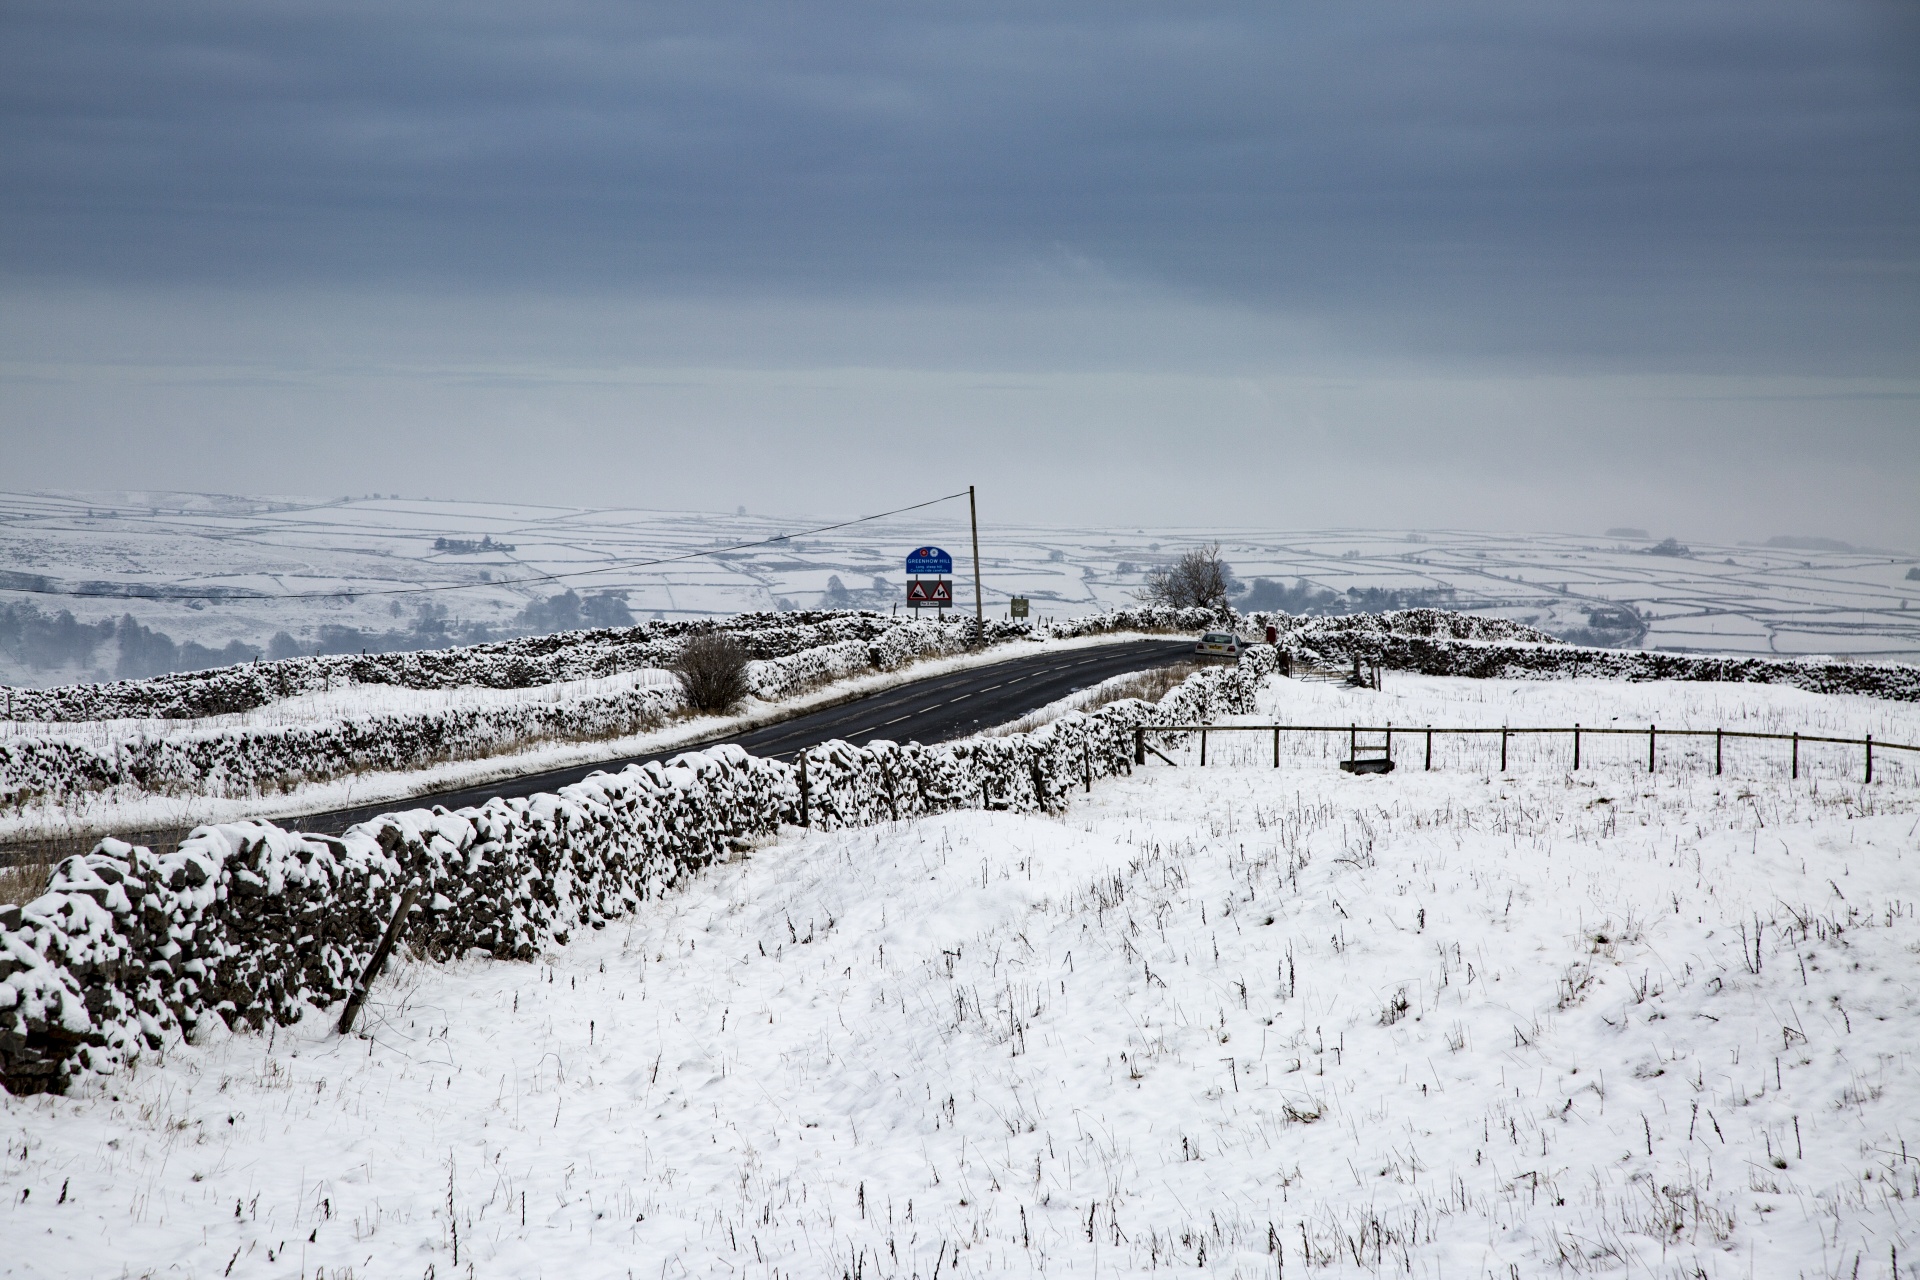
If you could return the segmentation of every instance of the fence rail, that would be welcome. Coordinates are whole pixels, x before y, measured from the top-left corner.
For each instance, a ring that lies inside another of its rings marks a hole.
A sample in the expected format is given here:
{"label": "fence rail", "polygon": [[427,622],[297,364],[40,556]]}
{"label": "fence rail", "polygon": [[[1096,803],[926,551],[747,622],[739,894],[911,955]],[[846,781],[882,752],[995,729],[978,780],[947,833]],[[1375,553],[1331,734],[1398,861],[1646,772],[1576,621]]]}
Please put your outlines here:
{"label": "fence rail", "polygon": [[1432,745],[1435,735],[1500,736],[1502,772],[1507,768],[1507,744],[1512,737],[1563,735],[1572,737],[1572,768],[1581,768],[1581,740],[1587,736],[1621,736],[1646,738],[1648,771],[1656,770],[1658,738],[1714,738],[1716,776],[1723,771],[1724,743],[1729,740],[1762,740],[1792,743],[1792,777],[1799,778],[1802,743],[1853,746],[1864,748],[1864,781],[1873,782],[1874,749],[1920,753],[1920,746],[1874,739],[1870,734],[1858,739],[1824,735],[1716,729],[1660,729],[1654,724],[1643,728],[1570,726],[1368,726],[1350,723],[1343,725],[1286,724],[1210,725],[1159,725],[1135,728],[1135,762],[1145,764],[1146,734],[1197,733],[1200,737],[1200,765],[1207,764],[1208,735],[1224,733],[1271,733],[1273,742],[1273,767],[1279,767],[1282,733],[1348,733],[1350,761],[1355,758],[1359,735],[1382,735],[1384,744],[1370,744],[1365,748],[1391,759],[1393,735],[1424,737],[1426,770],[1432,770]]}

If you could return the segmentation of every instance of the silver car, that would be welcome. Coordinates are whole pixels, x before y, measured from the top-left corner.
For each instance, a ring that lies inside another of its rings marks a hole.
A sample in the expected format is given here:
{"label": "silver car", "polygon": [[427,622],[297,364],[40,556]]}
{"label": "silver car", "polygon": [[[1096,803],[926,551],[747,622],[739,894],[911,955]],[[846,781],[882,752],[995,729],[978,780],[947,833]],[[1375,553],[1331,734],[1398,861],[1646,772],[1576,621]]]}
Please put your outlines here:
{"label": "silver car", "polygon": [[1237,659],[1241,651],[1240,641],[1234,634],[1225,631],[1204,633],[1196,645],[1194,651],[1197,655]]}

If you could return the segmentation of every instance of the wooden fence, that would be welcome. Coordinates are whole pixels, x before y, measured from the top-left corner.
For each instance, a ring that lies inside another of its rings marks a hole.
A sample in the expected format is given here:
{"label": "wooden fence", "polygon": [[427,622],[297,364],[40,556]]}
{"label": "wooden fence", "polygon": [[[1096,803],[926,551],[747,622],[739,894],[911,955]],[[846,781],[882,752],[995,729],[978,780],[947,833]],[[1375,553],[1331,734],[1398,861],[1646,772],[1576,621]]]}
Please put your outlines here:
{"label": "wooden fence", "polygon": [[[1791,743],[1791,776],[1800,777],[1802,744],[1830,744],[1860,747],[1864,749],[1864,782],[1873,782],[1875,749],[1920,753],[1920,746],[1873,739],[1871,734],[1859,739],[1797,733],[1773,733],[1718,729],[1672,729],[1571,726],[1565,727],[1438,727],[1434,726],[1270,725],[1159,725],[1134,729],[1135,764],[1144,764],[1148,749],[1147,734],[1199,734],[1200,765],[1206,765],[1209,734],[1262,733],[1271,734],[1273,767],[1281,763],[1281,735],[1293,733],[1347,733],[1350,762],[1361,748],[1380,753],[1391,761],[1394,734],[1424,740],[1424,768],[1433,768],[1433,743],[1436,735],[1477,736],[1499,735],[1501,771],[1507,770],[1509,742],[1515,737],[1564,735],[1571,738],[1572,769],[1582,768],[1582,738],[1590,736],[1645,737],[1648,772],[1657,770],[1659,738],[1713,738],[1715,775],[1723,772],[1725,743],[1730,740],[1764,740]],[[1357,740],[1362,735],[1381,735],[1383,743],[1362,748]]]}

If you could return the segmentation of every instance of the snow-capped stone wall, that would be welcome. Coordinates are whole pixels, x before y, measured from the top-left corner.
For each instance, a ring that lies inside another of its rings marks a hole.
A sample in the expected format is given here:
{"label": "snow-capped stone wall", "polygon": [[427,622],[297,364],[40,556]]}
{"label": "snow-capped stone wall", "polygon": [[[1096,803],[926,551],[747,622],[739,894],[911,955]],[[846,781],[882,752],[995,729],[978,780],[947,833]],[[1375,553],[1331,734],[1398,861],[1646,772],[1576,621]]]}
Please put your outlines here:
{"label": "snow-capped stone wall", "polygon": [[23,906],[0,906],[0,1083],[14,1093],[64,1090],[82,1072],[113,1072],[143,1048],[156,1048],[216,1015],[230,1026],[284,1024],[345,999],[408,883],[419,887],[421,907],[405,933],[411,946],[441,958],[478,949],[500,958],[527,959],[585,927],[601,927],[697,869],[788,823],[841,827],[968,807],[1056,810],[1073,787],[1131,769],[1134,728],[1248,712],[1273,654],[1262,650],[1237,667],[1197,672],[1157,705],[1131,699],[1062,718],[1032,733],[930,746],[824,744],[792,766],[723,746],[584,780],[559,792],[448,812],[419,810],[386,815],[335,838],[289,832],[259,821],[200,828],[173,852],[160,854],[111,839],[60,864],[46,893]]}
{"label": "snow-capped stone wall", "polygon": [[617,737],[657,726],[682,702],[676,688],[643,687],[555,702],[532,702],[493,706],[456,706],[422,712],[345,716],[325,722],[254,728],[218,728],[186,733],[138,734],[104,747],[79,738],[22,736],[0,739],[0,806],[20,806],[43,798],[57,802],[82,792],[127,786],[152,794],[188,793],[216,797],[252,796],[363,771],[415,769],[443,761],[484,756],[540,740]]}
{"label": "snow-capped stone wall", "polygon": [[1170,632],[1196,633],[1219,628],[1235,629],[1246,621],[1231,609],[1175,608],[1160,606],[1141,606],[1133,608],[1111,610],[1078,618],[1058,619],[1047,625],[1048,634],[1061,639],[1116,633],[1143,632],[1149,633]]}
{"label": "snow-capped stone wall", "polygon": [[[0,807],[16,807],[120,787],[155,794],[248,797],[364,771],[415,769],[434,763],[492,755],[541,741],[609,739],[655,727],[683,703],[676,689],[652,687],[570,697],[554,702],[451,706],[430,711],[354,715],[321,722],[260,727],[174,727],[113,736],[105,743],[70,734],[18,735],[0,739]],[[851,631],[875,634],[825,643],[748,663],[751,693],[772,702],[832,680],[894,669],[914,660],[960,653],[971,647],[971,627],[912,622],[873,628],[877,615],[834,615],[832,623],[801,623],[788,630],[743,628],[760,638],[762,650],[786,648],[794,640]],[[413,679],[451,678],[447,669],[390,662],[381,672]],[[532,669],[475,662],[468,675],[490,677],[481,687],[506,687],[507,673]],[[123,683],[122,691],[171,696],[175,676]],[[684,636],[624,650],[620,661],[645,653],[677,652]],[[567,657],[577,667],[592,644],[583,640]],[[442,652],[382,657],[433,660]],[[990,644],[1014,638],[1003,628],[988,637]],[[227,668],[237,681],[256,668]]]}
{"label": "snow-capped stone wall", "polygon": [[[688,637],[720,630],[737,638],[755,660],[770,661],[852,641],[876,644],[882,656],[945,652],[972,621],[940,624],[863,611],[756,612],[717,620],[653,622],[630,628],[583,630],[456,648],[370,655],[338,655],[266,661],[144,679],[6,691],[13,720],[79,721],[135,718],[190,719],[243,712],[289,697],[359,684],[428,690],[464,688],[515,689],[669,666]],[[984,641],[994,644],[1034,634],[1027,624],[993,620],[985,625]]]}
{"label": "snow-capped stone wall", "polygon": [[1782,685],[1825,694],[1853,694],[1903,701],[1920,701],[1920,667],[1910,664],[1847,662],[1826,658],[1763,658],[1725,657],[1572,646],[1517,623],[1434,610],[1410,610],[1394,613],[1326,618],[1286,619],[1281,642],[1295,657],[1342,667],[1357,657],[1370,664],[1428,675],[1504,679],[1586,679],[1628,681],[1712,681]]}

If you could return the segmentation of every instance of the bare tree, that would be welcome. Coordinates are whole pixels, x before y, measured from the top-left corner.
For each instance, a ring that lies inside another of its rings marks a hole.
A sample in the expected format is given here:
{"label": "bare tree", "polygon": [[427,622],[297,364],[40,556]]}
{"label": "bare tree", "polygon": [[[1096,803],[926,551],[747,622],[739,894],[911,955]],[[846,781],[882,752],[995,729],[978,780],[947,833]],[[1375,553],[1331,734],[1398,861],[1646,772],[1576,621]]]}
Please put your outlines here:
{"label": "bare tree", "polygon": [[697,710],[720,713],[730,711],[745,699],[749,691],[746,672],[749,655],[737,639],[723,632],[713,632],[690,638],[672,667],[689,703]]}
{"label": "bare tree", "polygon": [[1215,543],[1205,547],[1190,549],[1171,564],[1152,570],[1138,596],[1145,603],[1174,607],[1218,607],[1224,605],[1235,584],[1229,566],[1221,559],[1219,544]]}

